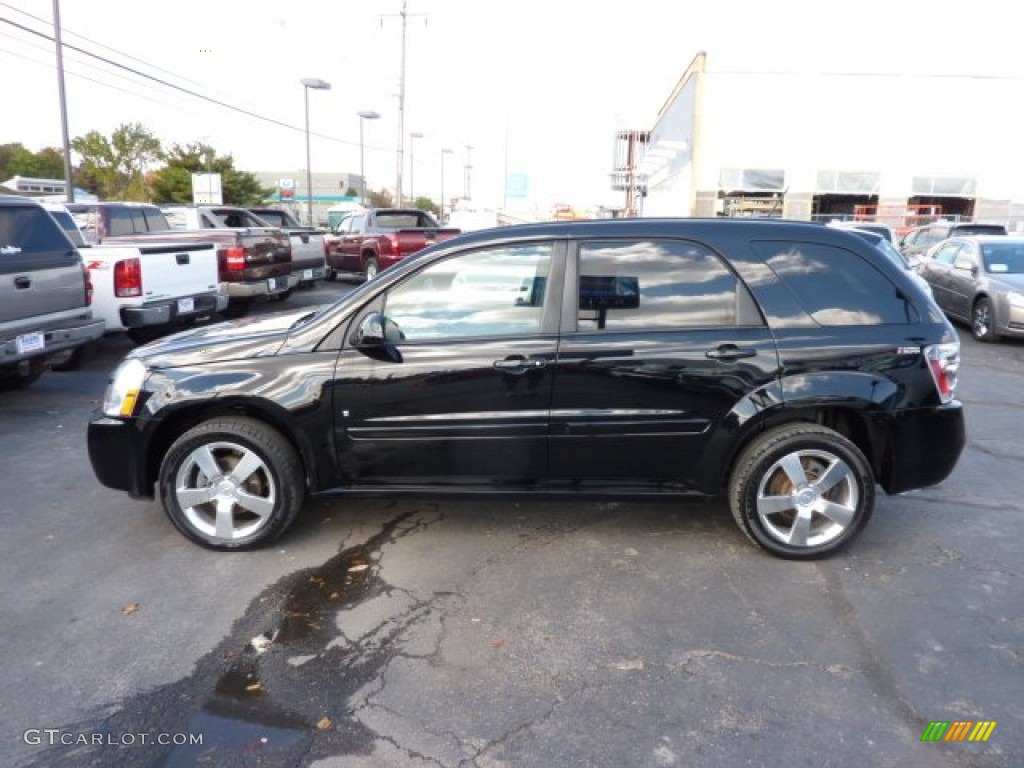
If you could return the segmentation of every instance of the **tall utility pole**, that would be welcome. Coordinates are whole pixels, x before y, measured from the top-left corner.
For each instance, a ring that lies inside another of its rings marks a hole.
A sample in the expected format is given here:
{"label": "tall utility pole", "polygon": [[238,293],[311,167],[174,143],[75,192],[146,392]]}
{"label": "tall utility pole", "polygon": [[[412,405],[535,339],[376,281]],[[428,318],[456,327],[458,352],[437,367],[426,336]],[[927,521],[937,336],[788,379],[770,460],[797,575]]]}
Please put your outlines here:
{"label": "tall utility pole", "polygon": [[66,190],[66,200],[69,204],[74,202],[74,185],[68,126],[62,50],[62,43],[59,0],[53,0],[54,34],[58,82],[59,105],[61,121],[62,137],[62,145]]}
{"label": "tall utility pole", "polygon": [[410,15],[407,11],[407,0],[403,0],[400,14],[401,22],[401,41],[398,117],[395,199],[396,206],[402,206],[403,200],[404,138],[405,140],[404,123],[406,80],[406,57],[407,23]]}
{"label": "tall utility pole", "polygon": [[401,207],[403,203],[404,134],[404,116],[406,57],[407,17],[407,0],[403,0],[401,15],[402,30],[401,35],[401,46],[398,121],[397,173],[396,178],[396,206]]}
{"label": "tall utility pole", "polygon": [[471,173],[472,169],[471,158],[471,152],[473,148],[470,144],[465,144],[466,154],[466,160],[464,168],[464,198],[467,200],[471,200]]}

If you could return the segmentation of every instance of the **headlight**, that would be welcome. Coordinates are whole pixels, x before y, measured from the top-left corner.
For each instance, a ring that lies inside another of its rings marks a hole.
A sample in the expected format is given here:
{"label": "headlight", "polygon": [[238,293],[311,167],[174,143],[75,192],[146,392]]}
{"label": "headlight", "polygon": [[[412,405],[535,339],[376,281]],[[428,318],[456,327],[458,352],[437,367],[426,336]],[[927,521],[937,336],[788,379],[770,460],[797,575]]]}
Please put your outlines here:
{"label": "headlight", "polygon": [[1024,308],[1024,293],[1014,292],[1008,292],[1006,295],[1009,304],[1016,308]]}
{"label": "headlight", "polygon": [[122,362],[115,370],[104,396],[103,411],[105,415],[113,417],[129,417],[133,415],[136,403],[148,371],[144,364],[136,358],[131,358]]}

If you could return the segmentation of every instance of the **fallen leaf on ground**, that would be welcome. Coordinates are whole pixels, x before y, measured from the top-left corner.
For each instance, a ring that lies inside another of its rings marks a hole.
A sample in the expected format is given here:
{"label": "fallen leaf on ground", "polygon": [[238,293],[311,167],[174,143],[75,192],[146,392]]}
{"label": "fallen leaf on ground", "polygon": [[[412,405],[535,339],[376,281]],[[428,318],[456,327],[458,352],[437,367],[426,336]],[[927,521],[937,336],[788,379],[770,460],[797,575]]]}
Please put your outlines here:
{"label": "fallen leaf on ground", "polygon": [[360,572],[365,570],[370,566],[367,564],[359,564],[347,568],[348,572]]}
{"label": "fallen leaf on ground", "polygon": [[122,615],[129,615],[134,613],[140,610],[141,604],[133,601],[126,604],[122,606],[121,611]]}
{"label": "fallen leaf on ground", "polygon": [[333,722],[328,717],[324,716],[317,723],[317,728],[321,730],[328,730],[333,726]]}
{"label": "fallen leaf on ground", "polygon": [[493,640],[491,644],[493,648],[498,649],[504,647],[505,643],[504,639],[500,638]]}

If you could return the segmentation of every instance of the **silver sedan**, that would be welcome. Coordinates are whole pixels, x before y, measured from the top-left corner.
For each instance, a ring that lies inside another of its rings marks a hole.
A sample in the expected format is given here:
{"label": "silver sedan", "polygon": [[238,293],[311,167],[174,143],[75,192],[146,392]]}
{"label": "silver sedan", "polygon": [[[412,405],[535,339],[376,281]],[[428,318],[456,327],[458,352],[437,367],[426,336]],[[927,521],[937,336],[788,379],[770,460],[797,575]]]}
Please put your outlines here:
{"label": "silver sedan", "polygon": [[974,337],[981,341],[994,341],[1003,336],[1024,337],[1024,236],[972,236],[951,238],[933,246],[919,267],[919,272],[931,286],[936,302],[950,317],[969,323]]}

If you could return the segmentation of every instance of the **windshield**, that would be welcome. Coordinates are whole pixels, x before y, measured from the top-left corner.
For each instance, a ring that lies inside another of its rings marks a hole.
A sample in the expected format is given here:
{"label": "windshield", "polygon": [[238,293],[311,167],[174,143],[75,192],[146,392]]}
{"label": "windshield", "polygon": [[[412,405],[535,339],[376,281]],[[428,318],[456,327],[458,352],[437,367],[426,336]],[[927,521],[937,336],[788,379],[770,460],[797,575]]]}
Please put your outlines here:
{"label": "windshield", "polygon": [[983,260],[986,271],[990,273],[1017,274],[1024,273],[1024,242],[1010,242],[1008,243],[986,243],[981,246]]}

